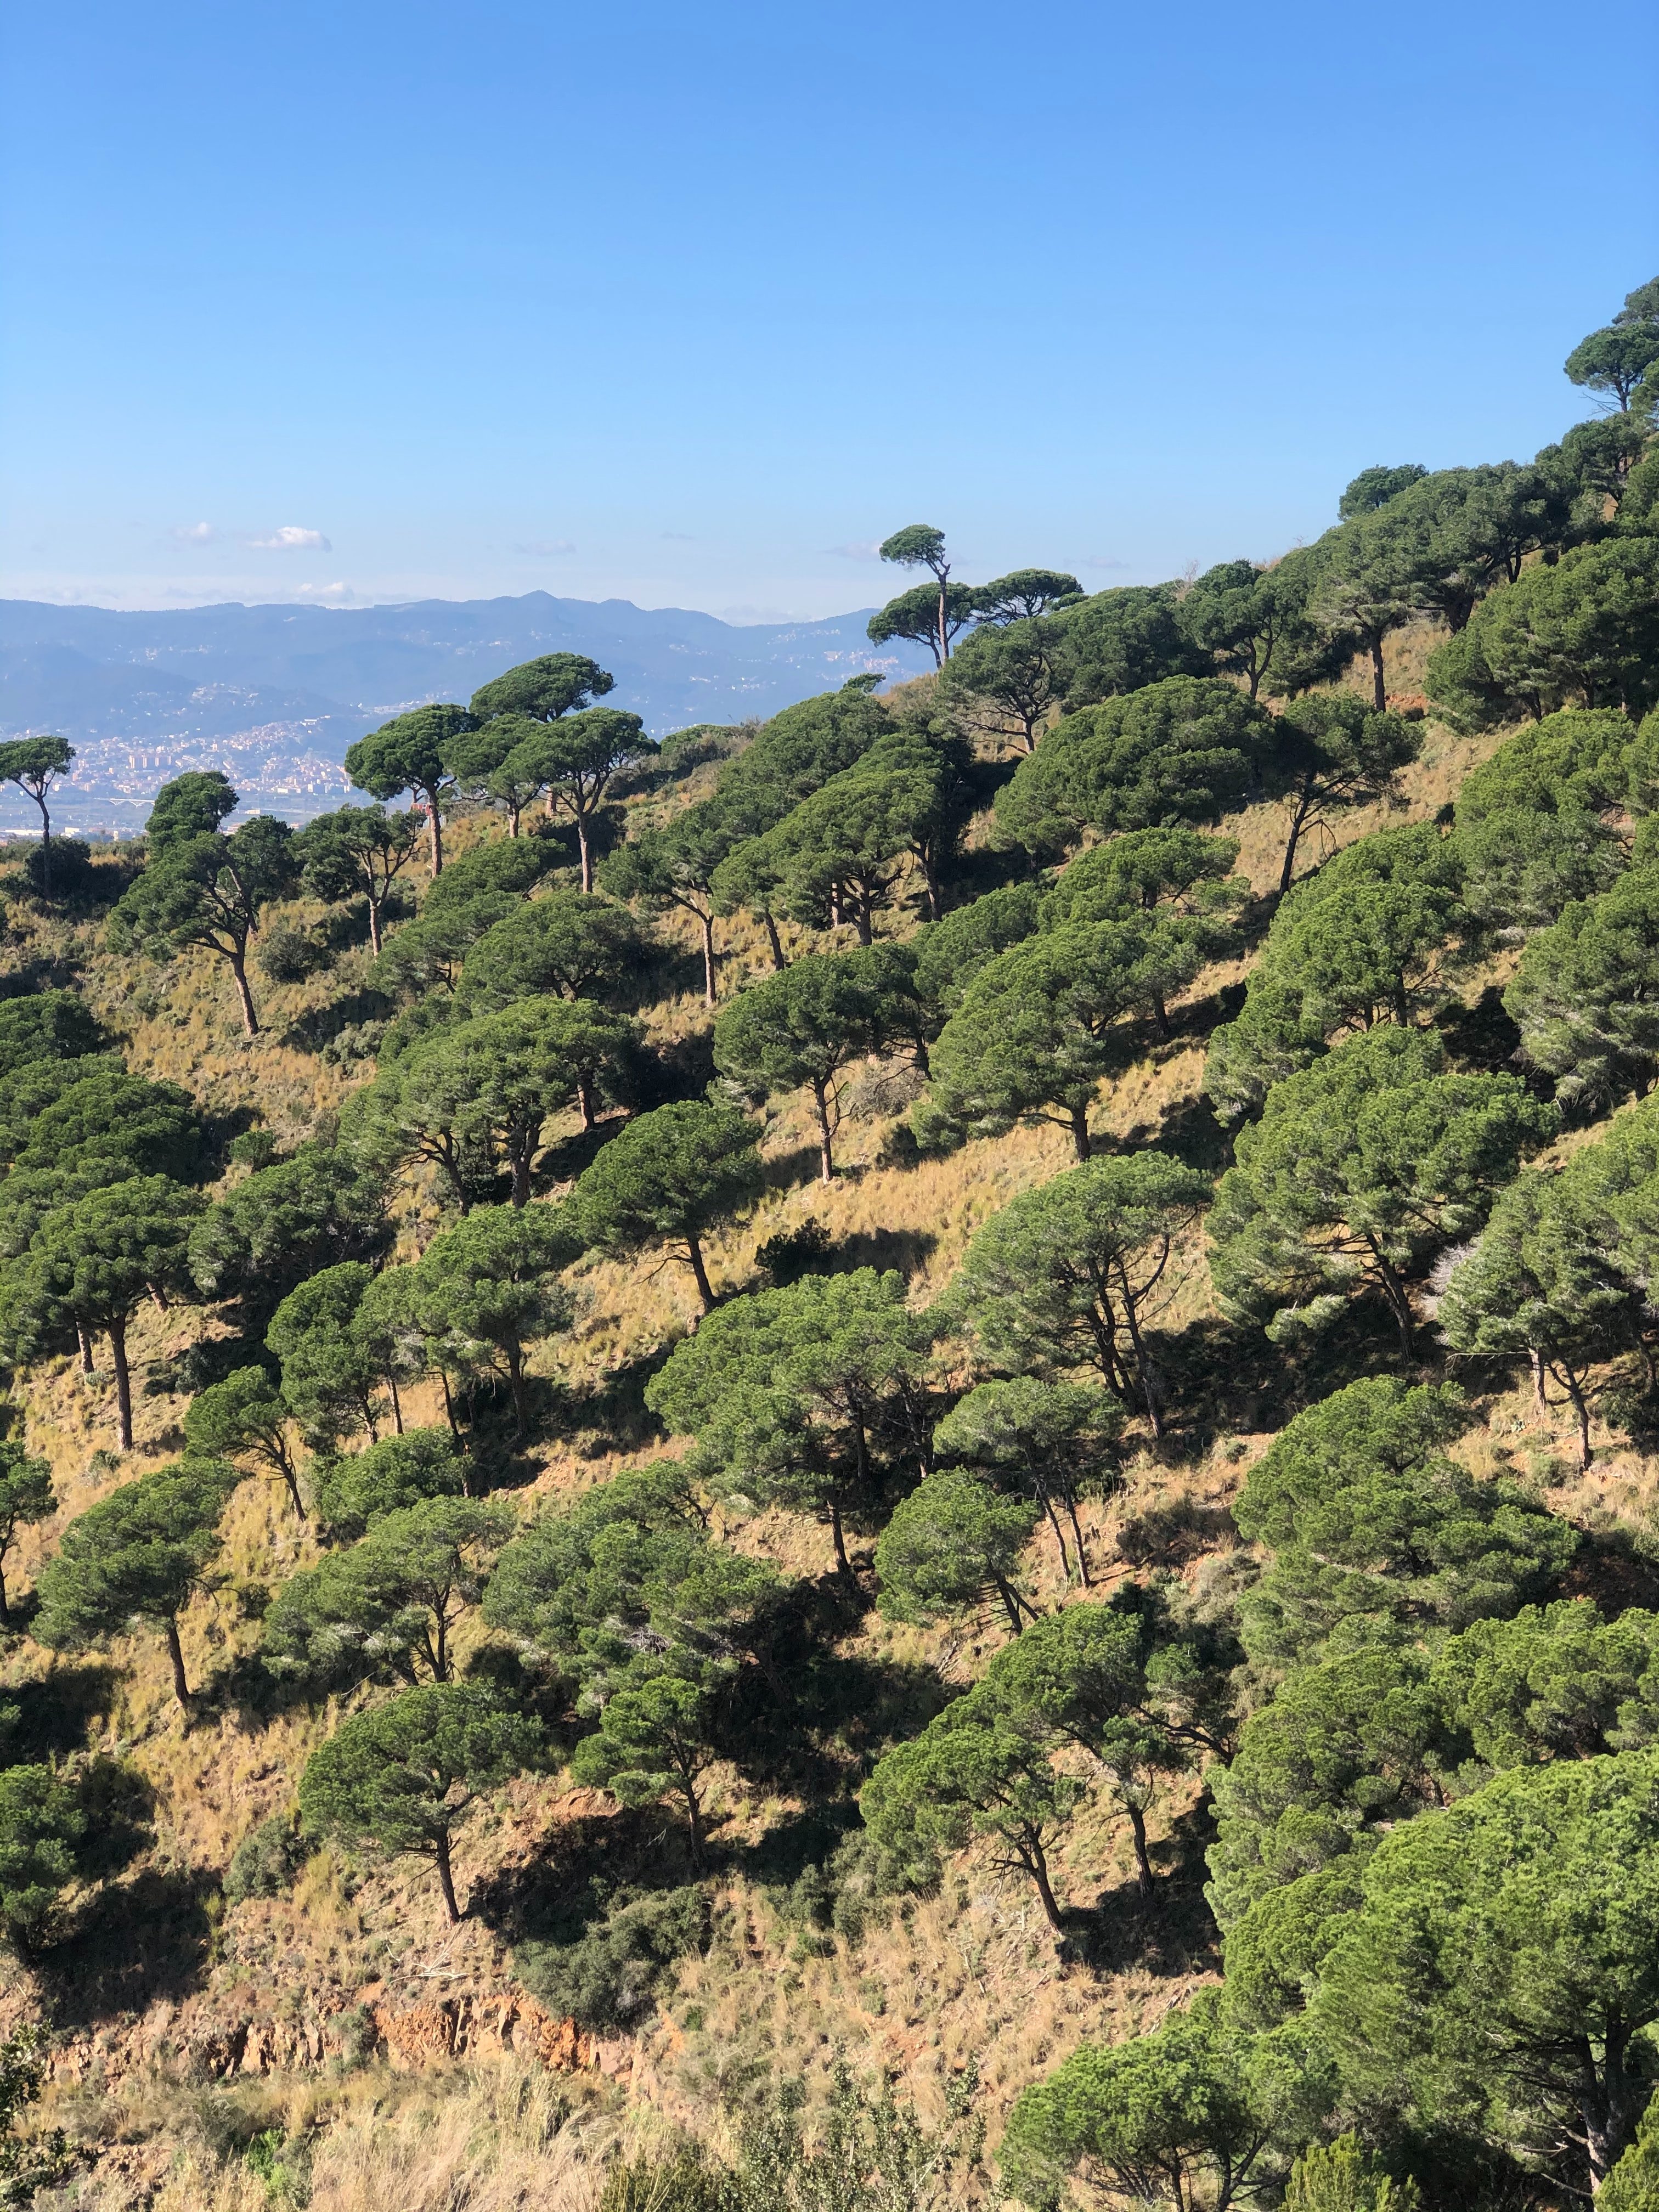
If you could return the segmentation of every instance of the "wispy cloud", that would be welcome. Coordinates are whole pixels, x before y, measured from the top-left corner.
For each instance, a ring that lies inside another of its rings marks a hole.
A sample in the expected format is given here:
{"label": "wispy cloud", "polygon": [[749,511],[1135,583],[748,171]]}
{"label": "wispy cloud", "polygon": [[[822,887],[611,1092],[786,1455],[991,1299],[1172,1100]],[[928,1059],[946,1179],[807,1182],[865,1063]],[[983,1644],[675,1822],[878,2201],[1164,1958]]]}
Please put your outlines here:
{"label": "wispy cloud", "polygon": [[879,540],[848,543],[824,550],[832,556],[860,562],[876,561],[879,556]]}
{"label": "wispy cloud", "polygon": [[688,543],[697,542],[693,534],[677,531],[665,531],[660,534],[664,541]]}
{"label": "wispy cloud", "polygon": [[326,584],[301,584],[293,588],[293,595],[295,599],[309,602],[337,605],[348,603],[357,597],[353,588],[342,580]]}
{"label": "wispy cloud", "polygon": [[218,534],[214,526],[206,520],[193,523],[176,525],[171,528],[169,534],[174,540],[191,544],[205,544],[215,541]]}
{"label": "wispy cloud", "polygon": [[539,557],[550,557],[572,554],[577,550],[574,542],[562,539],[538,539],[515,543],[511,549],[515,555]]}
{"label": "wispy cloud", "polygon": [[320,551],[325,552],[332,550],[330,539],[319,531],[290,525],[280,526],[268,535],[254,537],[247,540],[251,547],[259,550]]}
{"label": "wispy cloud", "polygon": [[1129,569],[1133,564],[1114,556],[1089,556],[1083,564],[1093,569],[1121,571]]}

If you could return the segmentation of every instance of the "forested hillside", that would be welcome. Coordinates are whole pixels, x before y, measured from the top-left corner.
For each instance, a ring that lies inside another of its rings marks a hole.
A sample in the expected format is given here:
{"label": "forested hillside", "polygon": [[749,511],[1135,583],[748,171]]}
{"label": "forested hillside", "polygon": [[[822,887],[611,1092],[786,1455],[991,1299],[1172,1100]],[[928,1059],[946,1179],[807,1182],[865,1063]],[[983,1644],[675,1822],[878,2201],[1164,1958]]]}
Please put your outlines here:
{"label": "forested hillside", "polygon": [[901,529],[882,553],[915,578],[869,626],[931,653],[934,672],[888,690],[865,676],[759,723],[648,738],[595,662],[553,653],[362,736],[346,764],[375,800],[290,830],[204,771],[165,786],[138,848],[105,851],[50,834],[63,739],[0,746],[43,831],[5,884],[0,1007],[0,2161],[14,2202],[70,2209],[905,2212],[1000,2202],[1368,2212],[1659,2202],[1659,281],[1567,363],[1604,409],[1526,464],[1364,471],[1326,535],[1278,561],[1088,596],[1059,571],[964,582],[933,526]]}

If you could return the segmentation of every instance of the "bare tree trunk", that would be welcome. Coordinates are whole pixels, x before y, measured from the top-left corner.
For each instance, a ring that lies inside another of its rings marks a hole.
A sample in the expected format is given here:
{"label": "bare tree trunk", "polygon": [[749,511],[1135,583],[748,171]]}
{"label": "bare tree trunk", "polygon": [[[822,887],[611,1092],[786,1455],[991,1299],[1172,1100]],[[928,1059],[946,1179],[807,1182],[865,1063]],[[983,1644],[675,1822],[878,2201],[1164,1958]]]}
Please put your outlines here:
{"label": "bare tree trunk", "polygon": [[83,1325],[76,1322],[76,1334],[81,1370],[83,1376],[90,1377],[94,1370],[94,1356],[90,1334]]}
{"label": "bare tree trunk", "polygon": [[1091,1158],[1091,1142],[1088,1124],[1088,1110],[1086,1105],[1074,1108],[1071,1110],[1071,1127],[1077,1159],[1079,1164],[1086,1164]]}
{"label": "bare tree trunk", "polygon": [[440,810],[435,796],[428,793],[428,805],[429,866],[431,880],[435,881],[441,872],[444,863]]}
{"label": "bare tree trunk", "polygon": [[378,957],[383,950],[380,900],[371,891],[368,900],[368,919],[372,952]]}
{"label": "bare tree trunk", "polygon": [[1384,679],[1382,640],[1380,635],[1371,640],[1370,649],[1374,683],[1374,710],[1380,714],[1386,710],[1387,696]]}
{"label": "bare tree trunk", "polygon": [[436,1840],[436,1863],[440,1883],[448,1920],[452,1925],[459,1924],[462,1917],[457,1901],[453,1882],[448,1837],[441,1832]]}
{"label": "bare tree trunk", "polygon": [[769,910],[762,909],[761,916],[767,935],[775,971],[781,974],[789,964],[784,954],[775,919]]}
{"label": "bare tree trunk", "polygon": [[586,817],[579,814],[575,818],[580,852],[581,887],[583,893],[592,895],[593,889],[593,867],[587,835]]}
{"label": "bare tree trunk", "polygon": [[1153,1893],[1153,1875],[1148,1854],[1146,1825],[1143,1809],[1133,1802],[1126,1802],[1125,1807],[1132,1828],[1138,1873],[1138,1892],[1143,1904],[1150,1902]]}
{"label": "bare tree trunk", "polygon": [[705,1313],[712,1311],[715,1302],[708,1275],[699,1237],[689,1233],[686,1239],[690,1262]]}
{"label": "bare tree trunk", "polygon": [[133,1446],[131,1381],[126,1350],[125,1318],[108,1324],[108,1330],[116,1385],[118,1443],[122,1452],[131,1451]]}
{"label": "bare tree trunk", "polygon": [[240,953],[231,956],[230,964],[240,1002],[246,1035],[251,1038],[259,1034],[259,1024],[247,981],[245,959]]}
{"label": "bare tree trunk", "polygon": [[819,1128],[821,1160],[820,1180],[827,1185],[832,1182],[834,1175],[832,1145],[833,1133],[830,1120],[827,1089],[822,1079],[814,1078],[811,1084]]}
{"label": "bare tree trunk", "polygon": [[1060,1909],[1052,1888],[1045,1855],[1037,1841],[1032,1838],[1029,1843],[1030,1869],[1047,1917],[1054,1933],[1064,1935],[1064,1923]]}
{"label": "bare tree trunk", "polygon": [[706,913],[699,915],[702,931],[705,986],[704,1004],[712,1008],[716,1003],[716,960],[713,915]]}
{"label": "bare tree trunk", "polygon": [[401,1437],[404,1431],[400,1398],[395,1376],[388,1376],[387,1380],[394,1420],[394,1432]]}
{"label": "bare tree trunk", "polygon": [[176,1617],[168,1615],[165,1623],[165,1634],[172,1667],[174,1693],[179,1706],[188,1711],[190,1698]]}

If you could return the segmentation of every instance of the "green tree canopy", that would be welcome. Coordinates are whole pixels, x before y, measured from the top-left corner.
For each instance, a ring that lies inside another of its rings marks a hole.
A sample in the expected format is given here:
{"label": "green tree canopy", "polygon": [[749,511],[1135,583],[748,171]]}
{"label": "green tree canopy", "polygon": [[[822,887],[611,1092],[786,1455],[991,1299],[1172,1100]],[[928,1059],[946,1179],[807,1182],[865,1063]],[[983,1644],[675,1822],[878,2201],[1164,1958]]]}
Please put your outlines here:
{"label": "green tree canopy", "polygon": [[970,726],[1025,755],[1035,751],[1054,709],[1063,701],[1073,676],[1068,627],[1058,617],[997,620],[987,618],[963,642],[949,661],[939,687],[945,702],[961,713]]}
{"label": "green tree canopy", "polygon": [[124,1176],[88,1191],[46,1213],[23,1259],[10,1273],[15,1323],[21,1331],[21,1352],[27,1358],[29,1343],[65,1321],[85,1332],[104,1331],[109,1340],[115,1377],[118,1440],[123,1452],[132,1449],[131,1397],[126,1336],[131,1319],[143,1297],[188,1291],[187,1248],[191,1227],[204,1209],[198,1194],[162,1176]]}
{"label": "green tree canopy", "polygon": [[436,1495],[380,1515],[359,1541],[289,1578],[264,1616],[261,1651],[274,1673],[295,1676],[319,1696],[386,1672],[414,1685],[423,1677],[446,1683],[453,1678],[451,1638],[458,1620],[482,1595],[492,1562],[513,1534],[512,1508],[451,1495]]}
{"label": "green tree canopy", "polygon": [[1351,1384],[1294,1419],[1255,1464],[1232,1510],[1242,1534],[1271,1551],[1273,1561],[1242,1603],[1246,1647],[1258,1664],[1290,1665],[1317,1656],[1323,1648],[1398,1641],[1400,1635],[1511,1613],[1540,1596],[1569,1565],[1578,1540],[1571,1525],[1532,1504],[1510,1480],[1479,1480],[1444,1449],[1468,1423],[1468,1409],[1455,1390],[1376,1379]]}
{"label": "green tree canopy", "polygon": [[1016,570],[975,588],[978,614],[981,623],[1006,628],[1019,621],[1036,619],[1064,602],[1082,596],[1079,580],[1069,573],[1036,568]]}
{"label": "green tree canopy", "polygon": [[696,1438],[698,1468],[716,1488],[764,1504],[774,1499],[819,1511],[830,1521],[839,1571],[852,1576],[844,1540],[843,1511],[848,1496],[868,1485],[873,1455],[889,1453],[925,1466],[929,1453],[923,1383],[937,1324],[909,1309],[900,1275],[866,1268],[829,1277],[809,1276],[785,1287],[749,1294],[710,1313],[647,1387],[647,1402],[673,1431]]}
{"label": "green tree canopy", "polygon": [[648,944],[623,908],[607,897],[570,891],[556,891],[544,897],[517,905],[476,939],[465,954],[462,984],[468,1004],[479,1012],[546,994],[609,1003],[627,993],[649,956]]}
{"label": "green tree canopy", "polygon": [[651,1243],[664,1243],[690,1266],[706,1313],[714,1304],[702,1247],[708,1232],[758,1197],[764,1182],[757,1149],[761,1130],[748,1116],[702,1101],[667,1104],[631,1121],[604,1148],[578,1181],[573,1201],[582,1237],[598,1249],[624,1255]]}
{"label": "green tree canopy", "polygon": [[1429,660],[1426,681],[1430,695],[1457,726],[1487,729],[1528,713],[1537,720],[1562,708],[1618,708],[1640,715],[1659,699],[1659,538],[1644,534],[1613,538],[1568,550],[1554,565],[1536,564],[1480,603],[1465,629],[1437,649]]}
{"label": "green tree canopy", "polygon": [[1062,851],[1078,843],[1089,828],[1104,834],[1194,822],[1218,823],[1224,813],[1241,805],[1259,779],[1274,741],[1273,719],[1231,684],[1212,678],[1176,677],[1066,715],[996,795],[995,817],[1006,836],[1038,853]]}
{"label": "green tree canopy", "polygon": [[526,1204],[547,1120],[572,1105],[580,1109],[585,1127],[594,1127],[599,1100],[625,1091],[640,1054],[636,1024],[583,1000],[526,999],[487,1014],[435,1030],[354,1099],[343,1126],[348,1141],[389,1169],[422,1162],[435,1169],[461,1212],[493,1194],[498,1172],[506,1168],[514,1206]]}
{"label": "green tree canopy", "polygon": [[472,696],[470,711],[481,723],[505,715],[522,716],[541,722],[556,720],[590,705],[615,689],[614,678],[586,656],[556,652],[519,665],[479,688]]}
{"label": "green tree canopy", "polygon": [[1035,1526],[1036,1508],[1023,1500],[1000,1497],[975,1474],[946,1468],[931,1474],[896,1507],[878,1545],[875,1561],[881,1613],[892,1620],[927,1622],[976,1612],[991,1595],[1000,1602],[1012,1633],[1018,1636],[1026,1616],[1037,1617],[1019,1587],[1019,1560]]}
{"label": "green tree canopy", "polygon": [[186,1461],[154,1471],[118,1488],[70,1523],[38,1579],[40,1608],[31,1632],[49,1649],[79,1650],[124,1633],[140,1622],[161,1627],[167,1642],[177,1700],[187,1708],[190,1695],[179,1635],[178,1617],[208,1576],[222,1544],[217,1525],[237,1479],[234,1470],[213,1462]]}
{"label": "green tree canopy", "polygon": [[451,1683],[423,1684],[349,1717],[311,1757],[300,1782],[301,1817],[311,1833],[337,1836],[349,1845],[392,1856],[411,1853],[434,1861],[450,1923],[460,1922],[451,1857],[453,1838],[480,1796],[542,1759],[543,1734],[536,1721],[501,1706],[483,1689]]}
{"label": "green tree canopy", "polygon": [[1058,1549],[1062,1573],[1069,1578],[1074,1570],[1059,1514],[1063,1508],[1071,1528],[1077,1574],[1085,1589],[1091,1583],[1090,1565],[1077,1510],[1079,1498],[1109,1481],[1115,1470],[1115,1448],[1124,1424],[1122,1406],[1098,1388],[1085,1384],[1048,1382],[1024,1375],[1012,1379],[982,1382],[969,1392],[934,1429],[934,1455],[940,1462],[979,1469],[1008,1486],[1027,1488],[1049,1522]]}
{"label": "green tree canopy", "polygon": [[1091,1157],[1088,1112],[1100,1083],[1124,1056],[1126,1024],[1139,1014],[1152,1017],[1167,1031],[1167,1000],[1193,980],[1206,957],[1206,933],[1200,925],[1174,915],[1136,915],[1119,921],[1071,923],[1048,930],[987,962],[968,985],[930,1053],[931,1099],[920,1121],[937,1118],[974,1136],[1002,1134],[1021,1119],[1053,1121],[1070,1131],[1079,1160]]}
{"label": "green tree canopy", "polygon": [[1358,1291],[1380,1291],[1407,1350],[1417,1322],[1409,1287],[1437,1252],[1479,1231],[1498,1193],[1514,1181],[1523,1158],[1548,1141],[1559,1124],[1555,1110],[1532,1097],[1518,1078],[1448,1073],[1444,1044],[1436,1033],[1382,1027],[1350,1039],[1323,1059],[1272,1087],[1259,1121],[1240,1132],[1209,1219],[1212,1277],[1226,1312],[1261,1324],[1279,1341],[1328,1326]]}
{"label": "green tree canopy", "polygon": [[41,819],[41,886],[43,896],[51,897],[50,857],[51,824],[47,800],[55,781],[68,772],[76,751],[63,737],[45,734],[0,743],[0,781],[15,783],[37,805]]}
{"label": "green tree canopy", "polygon": [[1349,2092],[1417,2124],[1475,2130],[1577,2191],[1595,2190],[1632,2140],[1648,2089],[1633,2063],[1638,2037],[1659,2014],[1659,1832],[1656,1832],[1659,1759],[1644,1752],[1509,1771],[1456,1804],[1408,1822],[1382,1842],[1364,1869],[1363,1905],[1324,1963],[1313,2013],[1318,2033],[1331,2045]]}
{"label": "green tree canopy", "polygon": [[1176,677],[1207,677],[1214,670],[1212,657],[1194,642],[1182,623],[1179,587],[1167,584],[1119,587],[1088,597],[1063,614],[1069,672],[1065,703],[1075,708],[1133,693]]}
{"label": "green tree canopy", "polygon": [[1369,710],[1349,693],[1310,694],[1290,703],[1279,719],[1275,781],[1283,785],[1289,823],[1279,882],[1281,894],[1291,890],[1302,839],[1346,809],[1398,801],[1400,772],[1417,758],[1422,744],[1417,728],[1396,714]]}
{"label": "green tree canopy", "polygon": [[1238,1018],[1212,1033],[1204,1086],[1220,1112],[1235,1119],[1259,1109],[1273,1083],[1310,1065],[1337,1038],[1388,1022],[1408,1027],[1447,996],[1468,925],[1462,902],[1462,864],[1455,841],[1425,824],[1374,834],[1346,848],[1284,899],[1273,921]]}
{"label": "green tree canopy", "polygon": [[525,1361],[528,1347],[568,1324],[574,1311],[569,1293],[556,1278],[581,1251],[581,1240],[566,1208],[538,1206],[482,1207],[434,1239],[413,1273],[414,1311],[443,1369],[462,1376],[471,1389],[483,1377],[505,1376],[521,1436],[529,1429]]}
{"label": "green tree canopy", "polygon": [[672,817],[665,823],[647,826],[607,858],[600,871],[603,888],[617,899],[637,902],[653,912],[675,908],[692,916],[700,930],[703,965],[705,1004],[713,1008],[717,998],[714,921],[717,911],[714,876],[744,834],[733,826],[731,812],[716,799],[701,801]]}
{"label": "green tree canopy", "polygon": [[160,787],[144,829],[149,858],[158,859],[200,836],[216,833],[239,803],[238,794],[221,770],[188,771]]}
{"label": "green tree canopy", "polygon": [[110,951],[162,960],[195,948],[225,961],[233,977],[247,1036],[258,1035],[259,1027],[246,973],[248,945],[267,905],[289,895],[296,883],[291,833],[287,824],[270,816],[255,816],[228,837],[215,831],[170,839],[125,892],[109,917],[106,937]]}
{"label": "green tree canopy", "polygon": [[1066,1932],[1062,1908],[1053,1886],[1050,1856],[1064,1828],[1087,1797],[1087,1786],[1054,1765],[1048,1731],[1000,1697],[988,1680],[955,1700],[916,1737],[884,1753],[862,1789],[860,1802],[866,1828],[879,1848],[918,1883],[934,1878],[940,1856],[962,1851],[976,1840],[987,1844],[992,1865],[1023,1875],[1035,1885],[1046,1917],[1058,1936]]}
{"label": "green tree canopy", "polygon": [[409,792],[416,793],[425,808],[429,836],[430,874],[435,882],[444,866],[441,817],[453,788],[444,757],[447,748],[475,726],[476,717],[458,704],[446,703],[423,706],[395,717],[356,743],[347,751],[344,768],[355,785],[383,802]]}
{"label": "green tree canopy", "polygon": [[1198,2202],[1224,2212],[1265,2177],[1278,2115],[1271,2069],[1254,2064],[1250,2039],[1231,2031],[1221,2016],[1217,1991],[1205,1990],[1187,2008],[1168,2014],[1156,2031],[1115,2045],[1083,2045],[1054,2072],[1021,2094],[1011,2115],[1000,2159],[1004,2179],[1030,2203],[1055,2203],[1069,2176],[1077,2172],[1107,2198],[1138,2207],[1168,2205],[1178,2212]]}
{"label": "green tree canopy", "polygon": [[1129,1604],[1073,1605],[1036,1622],[1018,1642],[997,1653],[985,1678],[985,1686],[1012,1717],[1034,1733],[1042,1732],[1086,1753],[1105,1778],[1131,1825],[1141,1901],[1150,1902],[1154,1883],[1145,1820],[1160,1778],[1192,1764],[1194,1743],[1164,1709],[1150,1634],[1156,1612],[1136,1602],[1143,1594],[1135,1591]]}
{"label": "green tree canopy", "polygon": [[579,848],[582,891],[591,895],[594,884],[593,839],[598,815],[623,771],[657,753],[656,742],[646,737],[639,716],[611,708],[592,707],[547,722],[507,756],[504,768],[546,790],[550,814],[565,814],[574,828]]}
{"label": "green tree canopy", "polygon": [[341,1437],[366,1429],[372,1441],[377,1437],[383,1370],[354,1324],[374,1272],[363,1261],[347,1261],[318,1271],[298,1285],[278,1306],[265,1333],[268,1350],[282,1364],[282,1399],[313,1449],[330,1447]]}
{"label": "green tree canopy", "polygon": [[46,1460],[29,1455],[19,1442],[0,1440],[0,1626],[9,1628],[11,1620],[3,1576],[4,1555],[14,1547],[21,1528],[37,1524],[57,1511],[59,1502],[53,1487],[52,1470]]}
{"label": "green tree canopy", "polygon": [[915,984],[918,998],[939,1016],[952,1012],[972,978],[997,955],[1036,934],[1041,918],[1040,890],[1034,883],[1019,883],[999,888],[946,915],[939,923],[925,925],[915,940]]}
{"label": "green tree canopy", "polygon": [[1211,1195],[1208,1178],[1164,1154],[1146,1151],[1084,1164],[1019,1196],[985,1223],[972,1239],[950,1294],[988,1364],[1015,1374],[1048,1376],[1091,1366],[1123,1403],[1144,1407],[1155,1436],[1162,1434],[1164,1392],[1148,1334],[1149,1322],[1177,1287],[1176,1245]]}
{"label": "green tree canopy", "polygon": [[1557,1096],[1565,1103],[1609,1104],[1651,1085],[1659,1059],[1659,866],[1650,863],[1631,870],[1599,896],[1567,904],[1557,922],[1530,938],[1503,1000],[1521,1030],[1523,1049],[1530,1063],[1555,1078]]}
{"label": "green tree canopy", "polygon": [[306,889],[319,897],[336,901],[362,896],[367,905],[372,951],[377,957],[383,950],[383,917],[393,880],[413,859],[422,824],[416,811],[389,815],[383,807],[345,806],[315,817],[295,838],[294,848]]}
{"label": "green tree canopy", "polygon": [[237,1298],[246,1310],[265,1314],[307,1277],[341,1261],[377,1259],[391,1240],[387,1215],[390,1194],[383,1179],[365,1171],[348,1152],[312,1141],[301,1145],[289,1158],[256,1170],[213,1204],[190,1231],[190,1270],[200,1291],[216,1302]]}
{"label": "green tree canopy", "polygon": [[358,1453],[344,1457],[328,1455],[313,1462],[310,1478],[319,1517],[333,1535],[349,1537],[361,1535],[384,1516],[429,1498],[459,1495],[465,1490],[465,1460],[447,1428],[417,1428],[382,1439]]}
{"label": "green tree canopy", "polygon": [[295,1458],[289,1439],[289,1409],[263,1367],[250,1364],[233,1370],[223,1381],[198,1392],[192,1400],[185,1419],[185,1449],[191,1456],[240,1467],[250,1466],[283,1482],[296,1516],[303,1523],[307,1516]]}
{"label": "green tree canopy", "polygon": [[820,1138],[820,1173],[826,1183],[834,1178],[833,1140],[841,1121],[842,1077],[850,1062],[872,1051],[884,1039],[893,1007],[889,970],[869,952],[807,956],[781,971],[747,988],[721,1010],[714,1024],[714,1054],[719,1071],[763,1097],[805,1085],[811,1092]]}
{"label": "green tree canopy", "polygon": [[623,1805],[641,1806],[678,1796],[687,1810],[693,1864],[701,1871],[706,1865],[706,1834],[700,1780],[717,1755],[712,1735],[718,1674],[704,1679],[685,1674],[653,1674],[622,1684],[605,1696],[597,1715],[597,1727],[580,1741],[570,1763],[573,1778],[584,1785],[605,1788]]}

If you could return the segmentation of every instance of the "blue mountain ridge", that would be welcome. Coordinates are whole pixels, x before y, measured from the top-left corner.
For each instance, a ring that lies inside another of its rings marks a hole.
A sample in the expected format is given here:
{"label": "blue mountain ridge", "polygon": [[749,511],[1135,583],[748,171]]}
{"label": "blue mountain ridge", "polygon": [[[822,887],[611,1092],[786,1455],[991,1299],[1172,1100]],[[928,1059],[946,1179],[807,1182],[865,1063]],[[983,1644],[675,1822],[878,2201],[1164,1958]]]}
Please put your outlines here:
{"label": "blue mountain ridge", "polygon": [[[696,722],[762,718],[866,669],[902,678],[930,664],[916,647],[872,648],[866,635],[868,609],[817,622],[737,626],[696,611],[562,599],[539,591],[516,597],[337,610],[273,605],[137,611],[0,600],[0,734],[58,732],[77,746],[76,773],[54,811],[66,826],[137,828],[158,784],[186,767],[222,766],[248,803],[301,819],[344,798],[343,753],[367,730],[405,708],[439,698],[465,701],[479,684],[515,663],[556,650],[586,653],[617,679],[607,702],[639,714],[653,736]],[[35,817],[9,793],[0,805],[0,828],[21,828]]]}

